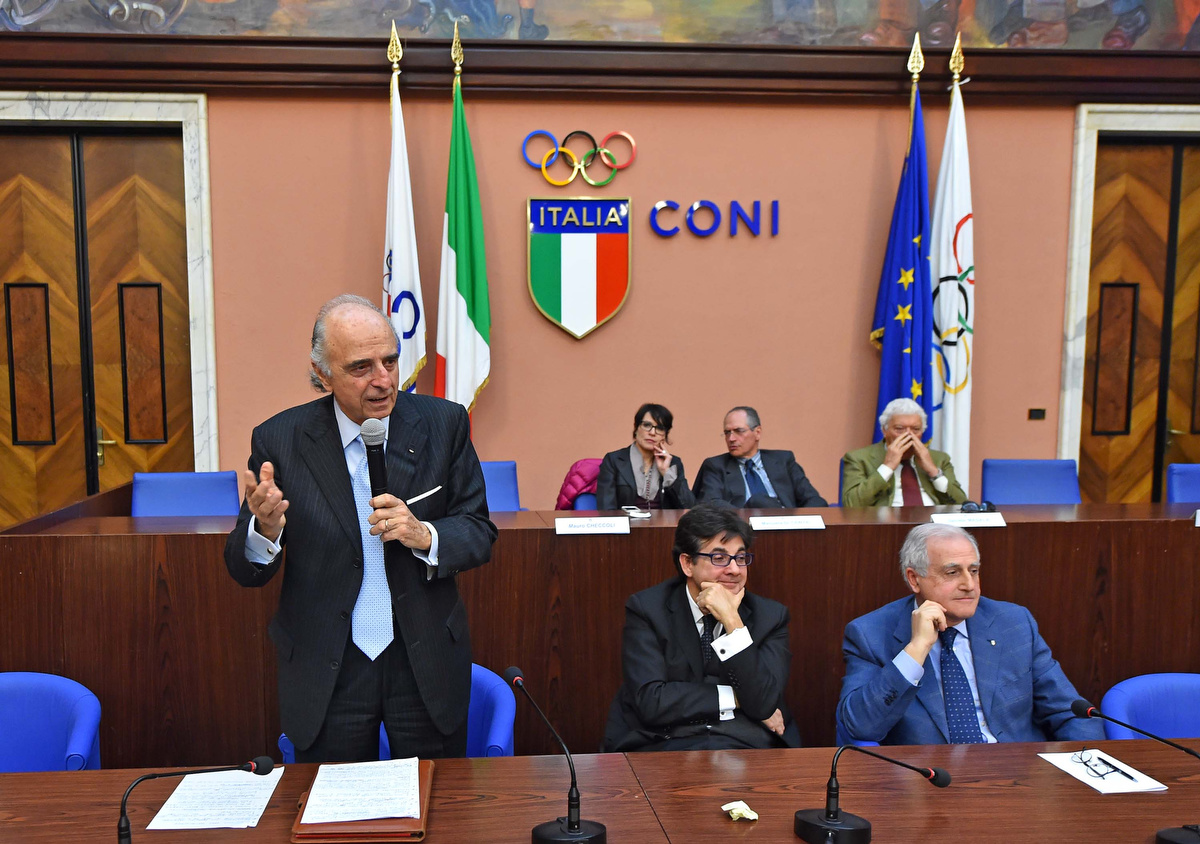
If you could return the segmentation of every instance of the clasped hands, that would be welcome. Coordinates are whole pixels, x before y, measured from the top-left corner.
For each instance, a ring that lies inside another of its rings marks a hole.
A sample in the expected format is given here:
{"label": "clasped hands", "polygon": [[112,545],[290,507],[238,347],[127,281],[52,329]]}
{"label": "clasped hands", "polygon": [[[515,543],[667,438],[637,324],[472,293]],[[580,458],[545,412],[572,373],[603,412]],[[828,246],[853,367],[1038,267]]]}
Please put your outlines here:
{"label": "clasped hands", "polygon": [[919,436],[908,431],[899,436],[888,445],[885,453],[884,464],[894,472],[910,451],[918,466],[931,478],[937,477],[940,473],[932,458],[928,448],[921,440]]}

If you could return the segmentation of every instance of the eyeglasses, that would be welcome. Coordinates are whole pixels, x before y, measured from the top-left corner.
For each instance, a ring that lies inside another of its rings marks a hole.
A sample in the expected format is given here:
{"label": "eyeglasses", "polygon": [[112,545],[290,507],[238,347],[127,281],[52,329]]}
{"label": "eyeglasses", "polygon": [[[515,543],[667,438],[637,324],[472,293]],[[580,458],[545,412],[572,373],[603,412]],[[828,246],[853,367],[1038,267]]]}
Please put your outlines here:
{"label": "eyeglasses", "polygon": [[731,429],[725,429],[723,432],[723,436],[727,437],[731,434],[735,434],[739,436],[744,436],[752,430],[743,426]]}
{"label": "eyeglasses", "polygon": [[662,426],[649,422],[644,421],[639,423],[639,427],[645,432],[649,433],[666,434],[666,428]]}
{"label": "eyeglasses", "polygon": [[733,556],[720,552],[707,553],[703,552],[697,552],[694,556],[708,557],[713,566],[720,567],[726,567],[732,562],[736,562],[739,567],[746,567],[752,564],[754,559],[754,552],[744,552]]}
{"label": "eyeglasses", "polygon": [[1098,778],[1103,779],[1109,775],[1119,772],[1119,769],[1101,757],[1095,756],[1085,748],[1071,756],[1071,761],[1085,766],[1089,775]]}

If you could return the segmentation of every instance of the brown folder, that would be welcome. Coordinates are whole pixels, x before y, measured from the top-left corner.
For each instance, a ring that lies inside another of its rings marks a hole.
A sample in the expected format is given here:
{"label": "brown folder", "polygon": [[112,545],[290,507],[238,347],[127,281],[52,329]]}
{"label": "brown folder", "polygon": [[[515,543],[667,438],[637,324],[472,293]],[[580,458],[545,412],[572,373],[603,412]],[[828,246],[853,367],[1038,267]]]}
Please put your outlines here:
{"label": "brown folder", "polygon": [[353,842],[389,842],[420,841],[425,837],[434,764],[432,760],[420,760],[418,768],[420,818],[388,818],[313,824],[301,824],[303,811],[308,795],[307,791],[302,794],[298,802],[298,812],[292,828],[291,841],[295,844],[349,844]]}

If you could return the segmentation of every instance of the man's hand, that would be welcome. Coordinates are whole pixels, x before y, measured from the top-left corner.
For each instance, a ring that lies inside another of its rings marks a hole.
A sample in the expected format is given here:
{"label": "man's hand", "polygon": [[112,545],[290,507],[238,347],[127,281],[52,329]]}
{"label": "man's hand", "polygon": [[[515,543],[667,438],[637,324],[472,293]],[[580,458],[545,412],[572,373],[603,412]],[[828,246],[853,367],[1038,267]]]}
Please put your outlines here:
{"label": "man's hand", "polygon": [[935,601],[927,600],[912,612],[911,620],[912,638],[904,650],[919,664],[923,664],[940,632],[948,628],[944,607]]}
{"label": "man's hand", "polygon": [[888,445],[885,452],[884,465],[894,472],[905,457],[905,455],[913,445],[914,438],[908,431],[899,436]]}
{"label": "man's hand", "polygon": [[702,582],[701,590],[695,601],[704,614],[712,614],[723,627],[726,634],[743,626],[738,610],[745,594],[744,588],[735,594],[719,583],[713,582]]}
{"label": "man's hand", "polygon": [[428,551],[432,543],[432,535],[428,528],[412,514],[405,503],[391,494],[384,494],[371,499],[370,504],[374,508],[368,519],[372,527],[369,532],[373,535],[380,535],[384,541],[395,540],[409,548],[421,551]]}
{"label": "man's hand", "polygon": [[770,717],[762,722],[768,730],[777,735],[782,736],[785,728],[783,717],[780,710],[776,709]]}
{"label": "man's hand", "polygon": [[667,473],[671,466],[672,456],[665,447],[665,444],[661,442],[655,446],[654,461],[659,473],[664,478],[664,486]]}
{"label": "man's hand", "polygon": [[263,462],[258,478],[250,468],[243,471],[243,482],[247,504],[256,521],[256,532],[275,543],[281,534],[286,520],[284,515],[288,507],[288,501],[283,497],[283,493],[275,483],[273,465],[269,462]]}
{"label": "man's hand", "polygon": [[929,450],[919,437],[911,437],[911,443],[916,463],[930,478],[936,477],[940,473],[930,454]]}

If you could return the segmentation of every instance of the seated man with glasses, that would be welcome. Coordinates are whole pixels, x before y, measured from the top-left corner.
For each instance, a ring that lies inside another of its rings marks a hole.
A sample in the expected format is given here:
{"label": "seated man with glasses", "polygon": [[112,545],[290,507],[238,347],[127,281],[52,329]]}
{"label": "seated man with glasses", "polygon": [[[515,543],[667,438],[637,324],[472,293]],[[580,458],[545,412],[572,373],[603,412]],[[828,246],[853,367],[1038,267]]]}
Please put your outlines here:
{"label": "seated man with glasses", "polygon": [[758,448],[762,433],[760,418],[754,407],[741,406],[731,409],[725,416],[723,433],[728,453],[705,459],[696,475],[694,493],[698,501],[720,501],[737,508],[799,508],[828,506],[811,483],[791,451]]}
{"label": "seated man with glasses", "polygon": [[746,591],[754,531],[733,510],[721,505],[701,503],[684,515],[677,525],[672,555],[678,576],[635,594],[627,601],[622,653],[624,681],[612,704],[603,745],[604,751],[724,749],[800,746],[799,733],[783,698],[791,662],[788,633],[789,613],[784,605]]}

